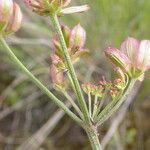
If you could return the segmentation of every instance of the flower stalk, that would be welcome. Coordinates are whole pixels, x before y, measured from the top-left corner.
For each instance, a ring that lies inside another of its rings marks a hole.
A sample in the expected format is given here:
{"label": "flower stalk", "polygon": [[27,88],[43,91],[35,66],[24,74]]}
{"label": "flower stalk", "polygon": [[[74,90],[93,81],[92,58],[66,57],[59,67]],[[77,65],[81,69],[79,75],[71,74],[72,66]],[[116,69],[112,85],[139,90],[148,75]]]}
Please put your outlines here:
{"label": "flower stalk", "polygon": [[111,117],[113,113],[114,114],[125,100],[126,100],[127,97],[131,92],[132,91],[135,84],[138,79],[134,78],[136,79],[132,79],[130,80],[128,85],[124,93],[120,96],[114,100],[104,108],[104,110],[100,113],[95,122],[96,122],[98,126],[105,122],[108,118],[109,120],[110,115]]}
{"label": "flower stalk", "polygon": [[66,112],[66,114],[67,114],[75,121],[80,125],[82,125],[82,120],[69,110],[67,106],[53,95],[38,79],[23,65],[21,61],[17,58],[13,52],[9,47],[3,37],[1,35],[0,40],[0,41],[2,45],[5,49],[5,53],[6,51],[7,53],[13,61],[15,64],[17,66],[28,76],[30,80],[36,84],[41,90],[42,91],[52,100],[55,104]]}
{"label": "flower stalk", "polygon": [[54,26],[57,33],[58,34],[62,49],[63,55],[65,59],[66,62],[65,62],[69,73],[72,79],[72,80],[74,87],[72,87],[76,90],[77,98],[80,108],[83,112],[83,114],[86,122],[87,120],[88,124],[90,122],[90,118],[89,118],[87,106],[84,99],[81,89],[78,79],[77,79],[75,71],[70,57],[68,51],[66,44],[61,28],[60,24],[58,20],[58,18],[56,14],[55,14],[51,16],[51,20],[52,20]]}
{"label": "flower stalk", "polygon": [[86,132],[88,136],[90,143],[92,147],[92,150],[102,150],[102,148],[99,140],[99,136],[97,135],[99,135],[96,127],[94,126],[90,126],[90,128],[86,130]]}
{"label": "flower stalk", "polygon": [[[0,21],[0,41],[5,50],[10,57],[17,66],[28,76],[30,80],[38,86],[56,105],[62,109],[75,121],[85,130],[87,134],[91,144],[93,150],[102,150],[101,145],[99,141],[98,126],[103,123],[113,115],[126,99],[132,90],[137,80],[141,80],[144,78],[144,74],[150,67],[150,40],[145,40],[139,41],[133,38],[127,38],[123,43],[119,49],[109,47],[105,52],[106,56],[112,64],[115,69],[119,72],[120,77],[113,81],[107,82],[104,77],[103,80],[96,84],[83,84],[82,87],[83,91],[88,95],[88,100],[87,105],[83,95],[73,64],[78,61],[80,57],[88,53],[88,50],[84,48],[85,43],[86,39],[86,33],[84,29],[79,24],[71,30],[66,26],[61,26],[58,19],[62,15],[80,12],[85,12],[90,8],[86,5],[65,8],[70,4],[71,0],[24,0],[27,5],[35,12],[43,16],[48,16],[50,17],[56,31],[57,36],[53,38],[54,49],[53,54],[51,57],[52,61],[51,70],[50,74],[53,82],[55,86],[65,97],[71,104],[76,111],[77,115],[70,110],[65,104],[52,93],[49,90],[49,89],[40,82],[22,63],[16,56],[7,44],[4,38],[10,34],[16,32],[20,28],[22,20],[22,14],[19,5],[11,0],[1,0],[0,7],[1,16]],[[67,93],[66,89],[65,74],[63,73],[67,73],[69,81],[76,96],[78,104],[75,103],[71,96]],[[104,107],[102,111],[102,107],[107,96],[108,93],[112,100],[112,101]],[[91,100],[95,97],[94,101]]]}
{"label": "flower stalk", "polygon": [[72,106],[78,114],[80,118],[84,119],[83,116],[82,112],[81,111],[72,98],[65,90],[61,89],[62,94],[64,95],[71,104]]}

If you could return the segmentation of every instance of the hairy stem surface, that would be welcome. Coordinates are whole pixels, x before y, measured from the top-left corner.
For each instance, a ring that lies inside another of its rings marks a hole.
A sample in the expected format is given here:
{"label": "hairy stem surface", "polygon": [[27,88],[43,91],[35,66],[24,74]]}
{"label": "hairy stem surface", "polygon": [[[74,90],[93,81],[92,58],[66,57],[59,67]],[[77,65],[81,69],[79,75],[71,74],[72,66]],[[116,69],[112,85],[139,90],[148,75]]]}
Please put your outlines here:
{"label": "hairy stem surface", "polygon": [[92,150],[102,150],[101,145],[99,140],[97,128],[96,129],[93,125],[93,127],[91,127],[87,130],[86,131],[87,134],[91,145],[92,146]]}
{"label": "hairy stem surface", "polygon": [[89,118],[87,106],[84,98],[82,92],[79,82],[76,76],[76,75],[71,59],[69,54],[68,51],[66,44],[61,28],[60,23],[59,23],[57,15],[56,14],[51,16],[51,19],[54,25],[56,31],[59,37],[60,42],[62,49],[63,55],[65,59],[66,63],[65,61],[68,70],[72,79],[72,80],[74,87],[75,91],[76,89],[77,98],[80,108],[83,113],[85,120],[85,121],[90,122],[90,118]]}

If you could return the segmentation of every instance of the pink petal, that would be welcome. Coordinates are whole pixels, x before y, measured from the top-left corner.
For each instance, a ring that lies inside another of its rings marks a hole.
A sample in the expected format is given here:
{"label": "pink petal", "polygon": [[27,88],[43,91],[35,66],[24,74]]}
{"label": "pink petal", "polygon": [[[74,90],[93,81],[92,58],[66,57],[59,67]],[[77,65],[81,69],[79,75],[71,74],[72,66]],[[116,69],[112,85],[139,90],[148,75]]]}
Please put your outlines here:
{"label": "pink petal", "polygon": [[61,10],[61,14],[67,14],[80,13],[87,11],[90,9],[88,5],[82,5],[80,6],[76,6],[65,8]]}
{"label": "pink petal", "polygon": [[138,59],[138,63],[139,67],[141,67],[145,70],[149,69],[150,67],[150,40],[142,40],[140,45]]}
{"label": "pink petal", "polygon": [[130,59],[133,64],[136,64],[137,63],[137,59],[139,52],[139,48],[140,42],[138,40],[131,37],[127,38],[122,44],[121,47],[121,51],[125,54],[126,54],[129,59]]}
{"label": "pink petal", "polygon": [[72,29],[70,37],[70,42],[69,46],[70,48],[75,47],[81,47],[81,48],[85,45],[86,37],[86,32],[83,27],[79,24],[77,25]]}

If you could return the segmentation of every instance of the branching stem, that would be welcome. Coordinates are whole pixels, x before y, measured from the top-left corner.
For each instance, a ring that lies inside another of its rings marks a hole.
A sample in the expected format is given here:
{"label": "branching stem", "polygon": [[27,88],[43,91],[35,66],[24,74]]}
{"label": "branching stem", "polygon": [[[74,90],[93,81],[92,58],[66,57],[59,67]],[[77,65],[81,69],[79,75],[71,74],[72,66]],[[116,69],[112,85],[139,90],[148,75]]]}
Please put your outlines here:
{"label": "branching stem", "polygon": [[5,53],[6,51],[7,53],[13,61],[17,67],[21,69],[29,78],[32,81],[48,96],[57,106],[61,108],[74,120],[79,124],[82,125],[82,120],[78,117],[70,110],[69,110],[67,106],[51,93],[47,88],[48,87],[46,87],[32,74],[22,63],[15,55],[11,49],[9,47],[3,37],[0,37],[0,40],[2,45],[5,49]]}
{"label": "branching stem", "polygon": [[55,14],[51,16],[51,20],[52,20],[54,26],[59,38],[62,49],[63,55],[65,59],[66,66],[70,75],[72,79],[73,85],[75,87],[72,87],[76,90],[77,98],[81,111],[82,111],[86,122],[89,123],[90,121],[90,120],[87,107],[85,100],[83,96],[81,88],[75,72],[70,56],[68,52],[68,50],[66,44],[61,28],[60,24],[58,20],[58,18],[56,14]]}

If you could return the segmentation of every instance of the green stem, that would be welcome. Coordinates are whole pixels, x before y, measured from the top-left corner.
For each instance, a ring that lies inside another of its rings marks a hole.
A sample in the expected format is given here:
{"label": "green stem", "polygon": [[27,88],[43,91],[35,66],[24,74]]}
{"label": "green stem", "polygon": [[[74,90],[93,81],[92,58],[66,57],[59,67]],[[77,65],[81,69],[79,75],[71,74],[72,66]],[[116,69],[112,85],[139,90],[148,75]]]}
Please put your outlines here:
{"label": "green stem", "polygon": [[104,92],[104,94],[101,99],[100,102],[100,103],[97,110],[95,115],[93,119],[94,120],[96,120],[98,116],[98,115],[101,111],[101,109],[104,103],[104,101],[107,95],[108,89],[106,88]]}
{"label": "green stem", "polygon": [[98,96],[95,95],[94,103],[93,110],[92,118],[94,118],[96,114],[98,106],[97,101],[98,103]]}
{"label": "green stem", "polygon": [[15,55],[9,47],[6,42],[3,38],[4,37],[0,37],[0,40],[2,45],[5,49],[5,53],[6,51],[7,53],[13,61],[18,68],[20,68],[29,78],[31,80],[46,94],[47,94],[48,97],[51,98],[54,103],[59,107],[63,109],[66,113],[67,114],[74,120],[81,125],[82,124],[82,120],[69,110],[67,106],[65,106],[65,104],[55,97],[42,83],[27,69]]}
{"label": "green stem", "polygon": [[91,127],[87,130],[86,131],[87,134],[91,145],[92,146],[92,150],[102,150],[102,148],[99,140],[97,128],[96,129],[93,125],[93,127]]}
{"label": "green stem", "polygon": [[61,91],[67,99],[71,104],[81,118],[83,119],[83,115],[81,111],[74,101],[71,97],[65,90],[61,90]]}
{"label": "green stem", "polygon": [[85,100],[83,96],[79,82],[76,76],[76,75],[71,59],[69,54],[68,51],[66,44],[61,28],[60,23],[59,23],[57,15],[55,15],[57,14],[53,15],[52,14],[51,19],[53,23],[57,33],[59,37],[60,42],[63,50],[62,49],[63,55],[64,57],[66,62],[65,62],[67,66],[67,68],[71,76],[74,86],[75,89],[77,94],[78,99],[77,99],[81,110],[82,110],[83,113],[85,118],[85,121],[90,122],[90,118],[89,118],[87,106]]}
{"label": "green stem", "polygon": [[90,91],[88,94],[88,103],[89,107],[88,105],[89,109],[89,113],[90,119],[92,117],[91,114],[92,116],[92,111],[91,104],[92,106],[91,97]]}
{"label": "green stem", "polygon": [[117,110],[126,99],[128,95],[129,95],[133,88],[135,83],[137,80],[138,79],[131,79],[131,81],[130,81],[128,86],[126,90],[122,96],[122,97],[118,99],[113,101],[108,105],[106,107],[100,114],[98,117],[98,121],[97,119],[98,123],[97,124],[98,126],[105,122],[108,118],[109,119],[110,116],[117,111]]}

